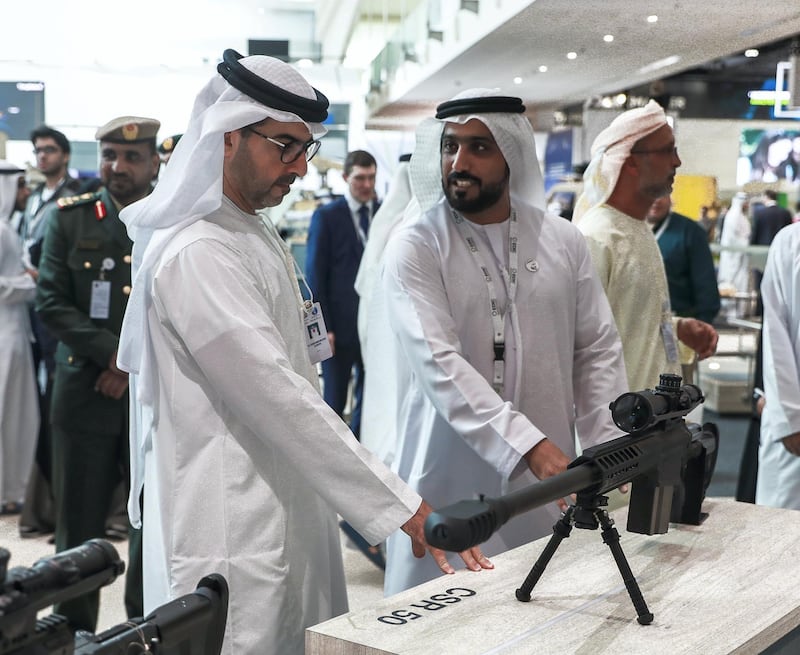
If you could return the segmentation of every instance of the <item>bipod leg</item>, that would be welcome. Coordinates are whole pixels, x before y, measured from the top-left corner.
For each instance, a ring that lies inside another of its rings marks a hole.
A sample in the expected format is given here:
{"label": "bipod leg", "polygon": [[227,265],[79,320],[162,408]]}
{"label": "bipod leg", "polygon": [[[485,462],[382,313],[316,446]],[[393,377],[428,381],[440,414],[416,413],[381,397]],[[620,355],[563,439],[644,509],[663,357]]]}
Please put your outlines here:
{"label": "bipod leg", "polygon": [[522,602],[529,602],[531,599],[531,591],[540,578],[549,562],[563,539],[569,537],[573,526],[573,515],[575,510],[575,506],[570,506],[558,521],[553,525],[553,535],[520,587],[516,591],[516,599]]}
{"label": "bipod leg", "polygon": [[597,517],[602,528],[602,539],[609,546],[630,597],[636,610],[638,622],[642,625],[649,625],[653,620],[653,615],[649,610],[620,544],[620,536],[607,512],[603,510],[598,510]]}

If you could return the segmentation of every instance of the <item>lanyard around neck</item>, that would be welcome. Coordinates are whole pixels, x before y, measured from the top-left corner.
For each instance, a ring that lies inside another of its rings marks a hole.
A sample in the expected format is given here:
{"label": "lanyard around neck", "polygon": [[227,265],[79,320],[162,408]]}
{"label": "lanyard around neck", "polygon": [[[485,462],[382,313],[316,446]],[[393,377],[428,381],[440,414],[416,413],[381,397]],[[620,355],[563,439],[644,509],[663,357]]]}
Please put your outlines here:
{"label": "lanyard around neck", "polygon": [[[264,233],[268,236],[268,242],[273,242],[279,248],[287,274],[290,280],[295,276],[295,282],[294,287],[301,306],[305,310],[310,309],[313,304],[313,293],[302,271],[298,265],[290,250],[272,223],[267,219],[260,215],[258,221],[259,225]],[[303,299],[297,280],[301,280],[307,291],[309,296],[308,300]]]}
{"label": "lanyard around neck", "polygon": [[670,221],[671,215],[668,214],[666,218],[662,222],[654,234],[656,240],[657,242],[665,231]]}
{"label": "lanyard around neck", "polygon": [[489,310],[493,328],[493,340],[494,352],[492,385],[496,392],[502,393],[504,385],[505,363],[505,315],[512,311],[516,292],[518,261],[518,228],[516,212],[513,208],[510,217],[508,247],[509,256],[507,269],[502,261],[499,266],[507,289],[508,299],[505,313],[501,312],[494,278],[481,253],[474,235],[469,233],[465,224],[465,219],[456,211],[451,209],[451,215],[454,222],[483,275],[486,284],[489,297]]}

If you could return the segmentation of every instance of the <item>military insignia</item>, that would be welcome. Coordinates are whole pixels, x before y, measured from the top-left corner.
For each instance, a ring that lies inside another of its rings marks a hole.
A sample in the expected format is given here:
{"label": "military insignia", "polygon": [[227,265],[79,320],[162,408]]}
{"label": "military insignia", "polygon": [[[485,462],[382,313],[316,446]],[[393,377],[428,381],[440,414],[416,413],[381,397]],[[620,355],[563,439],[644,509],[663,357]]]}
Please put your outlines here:
{"label": "military insignia", "polygon": [[124,125],[121,129],[123,138],[127,141],[133,141],[137,139],[139,132],[139,125],[132,123]]}
{"label": "military insignia", "polygon": [[84,204],[96,196],[92,193],[85,193],[79,195],[60,198],[56,202],[56,206],[60,209],[65,209]]}
{"label": "military insignia", "polygon": [[528,260],[530,261],[526,262],[525,267],[529,272],[536,273],[539,269],[539,265],[537,261],[535,260]]}
{"label": "military insignia", "polygon": [[106,208],[104,204],[101,200],[96,200],[94,208],[94,212],[97,220],[100,221],[107,216],[107,212]]}
{"label": "military insignia", "polygon": [[173,137],[167,137],[162,143],[162,147],[166,152],[170,152],[173,148],[174,144],[174,140]]}

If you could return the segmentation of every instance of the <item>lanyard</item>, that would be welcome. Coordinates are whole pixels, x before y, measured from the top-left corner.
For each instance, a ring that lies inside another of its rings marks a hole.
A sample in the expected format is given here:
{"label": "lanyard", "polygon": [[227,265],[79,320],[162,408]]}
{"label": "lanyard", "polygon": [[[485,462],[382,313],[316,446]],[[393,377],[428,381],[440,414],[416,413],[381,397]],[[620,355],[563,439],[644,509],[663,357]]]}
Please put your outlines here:
{"label": "lanyard", "polygon": [[496,287],[494,279],[479,249],[474,236],[469,233],[465,225],[465,220],[456,210],[451,210],[451,215],[462,237],[466,243],[484,277],[489,297],[489,308],[493,329],[493,346],[494,352],[492,385],[496,392],[502,394],[504,385],[505,365],[505,315],[512,311],[516,292],[518,260],[518,228],[516,212],[512,209],[510,218],[509,231],[509,264],[507,269],[502,261],[499,266],[507,290],[508,300],[505,314],[500,312]]}
{"label": "lanyard", "polygon": [[666,229],[670,221],[671,215],[668,215],[663,221],[654,235],[657,242]]}
{"label": "lanyard", "polygon": [[[305,311],[310,310],[313,304],[313,293],[302,271],[285,243],[270,221],[261,216],[258,222],[263,232],[269,237],[268,242],[277,242],[289,279],[295,278],[294,288],[301,307]],[[308,292],[309,300],[304,300],[301,293],[297,279],[300,279]]]}

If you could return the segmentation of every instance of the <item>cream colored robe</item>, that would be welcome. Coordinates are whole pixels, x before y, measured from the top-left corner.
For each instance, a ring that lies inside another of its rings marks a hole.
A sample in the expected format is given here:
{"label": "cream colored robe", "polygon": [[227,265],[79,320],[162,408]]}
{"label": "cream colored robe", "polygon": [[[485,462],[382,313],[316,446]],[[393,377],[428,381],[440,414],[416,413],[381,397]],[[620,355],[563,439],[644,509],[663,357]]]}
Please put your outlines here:
{"label": "cream colored robe", "polygon": [[[577,225],[584,235],[596,269],[609,301],[622,343],[630,391],[638,391],[658,385],[660,373],[681,373],[677,356],[676,321],[672,320],[667,284],[661,254],[651,228],[644,220],[637,220],[607,205],[601,205],[588,211]],[[669,326],[666,335],[663,326]]]}

